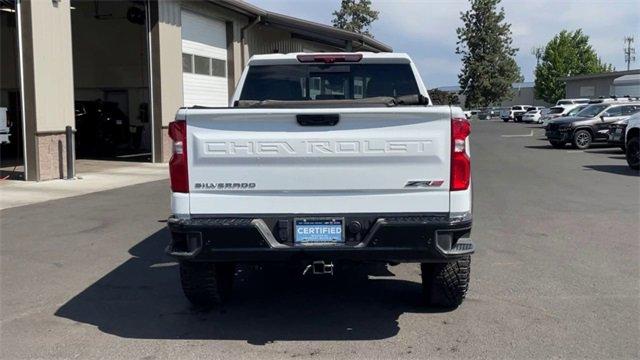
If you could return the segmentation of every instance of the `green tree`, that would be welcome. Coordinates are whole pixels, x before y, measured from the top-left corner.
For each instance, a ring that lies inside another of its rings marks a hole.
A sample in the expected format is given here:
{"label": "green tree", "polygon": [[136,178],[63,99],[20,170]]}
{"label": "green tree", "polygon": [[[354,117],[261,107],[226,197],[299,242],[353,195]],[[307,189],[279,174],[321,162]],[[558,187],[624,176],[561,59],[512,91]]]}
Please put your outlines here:
{"label": "green tree", "polygon": [[565,97],[565,87],[564,82],[560,79],[563,77],[612,71],[613,67],[609,64],[603,63],[589,43],[589,37],[583,33],[581,29],[572,32],[564,30],[558,34],[545,46],[543,54],[535,70],[535,92],[537,97],[542,99],[549,103],[554,103],[559,99]]}
{"label": "green tree", "polygon": [[371,0],[342,0],[340,9],[333,12],[334,18],[332,21],[334,27],[350,31],[367,35],[373,37],[369,31],[369,27],[374,21],[378,19],[379,12],[371,8]]}
{"label": "green tree", "polygon": [[458,40],[455,54],[462,55],[462,68],[458,77],[462,92],[466,96],[465,107],[469,108],[478,107],[485,107],[513,96],[512,84],[520,78],[520,70],[514,58],[519,49],[512,47],[510,24],[505,21],[504,8],[497,9],[500,0],[470,0],[471,9],[460,14],[464,25],[457,29]]}

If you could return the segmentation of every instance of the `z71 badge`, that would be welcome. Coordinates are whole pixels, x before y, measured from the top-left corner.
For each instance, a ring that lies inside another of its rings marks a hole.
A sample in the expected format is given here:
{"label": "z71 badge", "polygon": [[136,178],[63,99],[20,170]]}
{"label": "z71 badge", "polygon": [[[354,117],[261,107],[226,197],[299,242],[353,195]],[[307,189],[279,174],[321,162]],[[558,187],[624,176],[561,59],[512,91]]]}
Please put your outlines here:
{"label": "z71 badge", "polygon": [[195,184],[195,188],[199,190],[250,190],[256,187],[256,183],[211,183],[199,182]]}
{"label": "z71 badge", "polygon": [[425,181],[409,181],[405,184],[405,188],[429,187],[440,187],[444,182],[444,180],[429,180]]}

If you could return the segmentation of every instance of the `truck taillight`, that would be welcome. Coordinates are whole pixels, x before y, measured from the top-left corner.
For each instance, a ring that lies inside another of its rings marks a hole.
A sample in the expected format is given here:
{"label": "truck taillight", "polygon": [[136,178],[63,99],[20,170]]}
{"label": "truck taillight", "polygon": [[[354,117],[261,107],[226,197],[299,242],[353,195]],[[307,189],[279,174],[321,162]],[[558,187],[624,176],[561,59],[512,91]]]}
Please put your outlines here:
{"label": "truck taillight", "polygon": [[169,163],[169,168],[171,184],[171,188],[173,192],[189,193],[188,171],[187,154],[186,121],[182,120],[177,120],[169,123],[169,136],[173,142],[173,153]]}
{"label": "truck taillight", "polygon": [[470,133],[471,129],[469,121],[463,118],[453,118],[451,121],[451,167],[450,190],[453,191],[465,190],[469,188],[471,175],[471,164],[470,159],[467,153],[467,139]]}

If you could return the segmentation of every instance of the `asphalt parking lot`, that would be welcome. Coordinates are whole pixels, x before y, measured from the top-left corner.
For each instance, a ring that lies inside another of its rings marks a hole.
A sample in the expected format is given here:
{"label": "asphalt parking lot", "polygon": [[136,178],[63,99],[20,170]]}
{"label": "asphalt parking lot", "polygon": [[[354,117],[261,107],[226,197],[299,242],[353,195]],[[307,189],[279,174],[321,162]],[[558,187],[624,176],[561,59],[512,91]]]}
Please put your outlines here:
{"label": "asphalt parking lot", "polygon": [[418,265],[402,265],[378,270],[367,277],[356,274],[301,280],[280,267],[261,272],[245,268],[238,276],[233,302],[212,312],[200,312],[192,309],[180,291],[176,264],[162,254],[168,237],[163,220],[169,215],[168,181],[164,180],[1,211],[0,274],[0,354],[3,359],[38,358],[118,358],[122,359],[201,358],[254,359],[310,357],[319,358],[566,358],[623,359],[640,357],[640,176],[628,169],[621,150],[600,145],[585,151],[552,149],[545,140],[540,126],[492,121],[473,121],[474,235],[478,250],[472,259],[472,281],[466,302],[458,310],[450,311],[421,307]]}

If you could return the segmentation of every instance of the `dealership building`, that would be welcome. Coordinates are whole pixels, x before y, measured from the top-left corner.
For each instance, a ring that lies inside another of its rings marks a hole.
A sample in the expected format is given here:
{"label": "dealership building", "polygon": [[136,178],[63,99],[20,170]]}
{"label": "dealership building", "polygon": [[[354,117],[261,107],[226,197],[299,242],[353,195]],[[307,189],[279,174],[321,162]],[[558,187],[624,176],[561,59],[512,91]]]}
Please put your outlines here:
{"label": "dealership building", "polygon": [[560,79],[565,82],[566,98],[594,98],[614,96],[621,97],[627,96],[634,97],[640,97],[640,69],[634,69],[625,71],[617,71],[602,73],[580,75],[562,78]]}
{"label": "dealership building", "polygon": [[248,59],[255,54],[303,52],[356,51],[389,52],[391,47],[366,36],[268,11],[239,0],[139,0],[121,1],[99,0],[0,0],[1,50],[0,113],[6,120],[9,135],[0,152],[0,167],[23,168],[22,179],[37,181],[66,177],[66,152],[65,129],[70,126],[75,134],[74,158],[161,162],[167,162],[171,152],[167,128],[180,106],[227,106]]}

